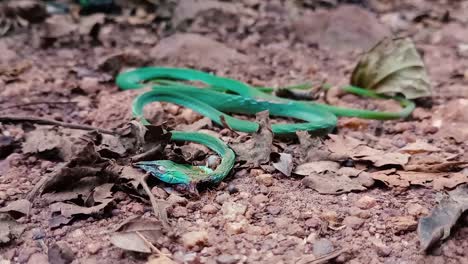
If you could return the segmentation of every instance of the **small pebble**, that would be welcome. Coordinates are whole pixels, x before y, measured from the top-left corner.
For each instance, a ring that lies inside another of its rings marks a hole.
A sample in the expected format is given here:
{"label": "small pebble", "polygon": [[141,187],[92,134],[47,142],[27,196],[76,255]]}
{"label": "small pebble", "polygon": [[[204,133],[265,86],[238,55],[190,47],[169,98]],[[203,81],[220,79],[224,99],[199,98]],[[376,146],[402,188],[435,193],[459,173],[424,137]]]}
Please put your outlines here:
{"label": "small pebble", "polygon": [[32,238],[33,240],[37,240],[45,238],[46,235],[44,230],[40,228],[33,228],[32,231]]}
{"label": "small pebble", "polygon": [[239,234],[244,232],[246,227],[246,224],[245,219],[244,221],[230,222],[229,222],[225,224],[225,229],[226,233],[230,235]]}
{"label": "small pebble", "polygon": [[377,254],[382,257],[386,257],[389,256],[392,250],[391,248],[387,246],[381,241],[377,239],[373,239],[372,243],[375,249]]}
{"label": "small pebble", "polygon": [[221,158],[220,160],[219,156],[215,155],[211,155],[207,158],[206,162],[207,166],[208,167],[212,169],[214,169],[220,164]]}
{"label": "small pebble", "polygon": [[190,249],[196,246],[206,246],[208,242],[208,233],[205,231],[194,231],[183,234],[181,239],[182,243],[185,248]]}
{"label": "small pebble", "polygon": [[227,202],[223,204],[221,210],[223,214],[223,217],[227,220],[236,220],[237,217],[245,214],[247,210],[247,206],[244,205],[239,203],[233,202]]}
{"label": "small pebble", "polygon": [[396,232],[403,231],[412,231],[416,230],[417,226],[417,223],[412,216],[399,216],[395,217],[392,217],[391,216],[390,221],[393,227]]}
{"label": "small pebble", "polygon": [[270,174],[261,174],[257,176],[255,178],[257,182],[265,186],[272,186],[273,184],[273,176]]}
{"label": "small pebble", "polygon": [[334,248],[332,243],[330,240],[326,239],[317,239],[313,244],[313,255],[317,257],[319,257],[328,254],[333,251]]}
{"label": "small pebble", "polygon": [[278,215],[281,211],[281,207],[279,206],[268,206],[267,209],[268,213],[270,213],[272,215]]}
{"label": "small pebble", "polygon": [[174,217],[178,218],[179,217],[184,217],[188,216],[188,211],[186,207],[178,206],[176,206],[172,211],[171,215]]}
{"label": "small pebble", "polygon": [[409,205],[407,209],[408,213],[409,214],[413,216],[417,216],[424,215],[430,214],[429,213],[428,209],[418,204],[413,203]]}
{"label": "small pebble", "polygon": [[186,205],[188,202],[189,201],[185,198],[175,194],[171,194],[167,199],[167,202],[172,205]]}
{"label": "small pebble", "polygon": [[91,243],[86,246],[86,247],[89,253],[91,254],[95,254],[102,248],[101,244],[97,243]]}
{"label": "small pebble", "polygon": [[312,218],[310,218],[306,220],[304,224],[308,227],[311,228],[316,228],[320,225],[320,221],[318,219]]}
{"label": "small pebble", "polygon": [[227,201],[230,197],[231,196],[227,193],[224,192],[216,196],[215,201],[219,204],[221,205]]}
{"label": "small pebble", "polygon": [[28,264],[49,264],[48,256],[46,254],[42,253],[35,253],[31,255],[27,263]]}
{"label": "small pebble", "polygon": [[216,258],[216,263],[221,264],[234,264],[238,262],[239,258],[238,256],[229,255],[225,254],[222,254]]}
{"label": "small pebble", "polygon": [[157,186],[156,186],[151,189],[151,193],[157,198],[162,199],[166,199],[168,197],[168,193],[163,189]]}
{"label": "small pebble", "polygon": [[320,218],[329,222],[337,222],[338,216],[337,212],[335,211],[325,211],[321,213]]}
{"label": "small pebble", "polygon": [[85,236],[85,234],[82,229],[77,229],[75,230],[70,233],[70,237],[75,238],[80,238],[84,236]]}
{"label": "small pebble", "polygon": [[239,190],[235,185],[231,184],[229,184],[227,188],[227,189],[229,193],[229,194],[233,194],[239,192]]}
{"label": "small pebble", "polygon": [[268,201],[268,197],[263,194],[259,194],[254,196],[253,196],[251,200],[252,203],[256,205],[261,205],[259,204],[266,203]]}
{"label": "small pebble", "polygon": [[358,229],[363,225],[364,221],[364,220],[355,216],[348,216],[344,218],[343,223],[345,225],[353,229]]}
{"label": "small pebble", "polygon": [[202,207],[201,212],[210,214],[214,214],[218,212],[218,208],[215,206],[211,204],[208,204]]}
{"label": "small pebble", "polygon": [[376,199],[370,196],[364,195],[366,196],[361,197],[360,199],[356,201],[355,205],[358,207],[362,209],[369,209],[375,206],[377,203]]}

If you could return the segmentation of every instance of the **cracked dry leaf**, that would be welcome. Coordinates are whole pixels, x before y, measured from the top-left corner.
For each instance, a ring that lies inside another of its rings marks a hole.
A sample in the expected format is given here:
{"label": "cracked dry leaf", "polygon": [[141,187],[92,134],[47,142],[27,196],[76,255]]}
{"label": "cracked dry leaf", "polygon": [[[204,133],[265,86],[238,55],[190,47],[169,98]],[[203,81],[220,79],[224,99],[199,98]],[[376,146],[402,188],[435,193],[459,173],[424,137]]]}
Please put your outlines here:
{"label": "cracked dry leaf", "polygon": [[430,96],[432,91],[430,81],[426,71],[425,66],[414,44],[410,38],[385,38],[370,50],[362,57],[352,73],[351,84],[360,87],[373,90],[380,94],[393,95],[400,93],[409,99],[413,99],[423,97]]}
{"label": "cracked dry leaf", "polygon": [[297,131],[296,134],[300,143],[299,146],[300,162],[309,162],[316,161],[325,160],[329,159],[330,153],[327,147],[324,143],[322,139],[318,137],[313,137],[306,131]]}
{"label": "cracked dry leaf", "polygon": [[0,214],[0,245],[6,244],[11,242],[11,241],[16,239],[19,238],[26,228],[24,225],[21,225],[16,222],[12,217],[6,214]]}
{"label": "cracked dry leaf", "polygon": [[69,218],[76,215],[91,215],[101,213],[113,200],[111,197],[110,199],[106,199],[102,200],[102,203],[94,206],[89,207],[79,206],[74,204],[59,202],[50,205],[51,212],[55,213],[59,213],[65,217]]}
{"label": "cracked dry leaf", "polygon": [[463,173],[433,173],[419,172],[405,171],[388,170],[384,171],[380,171],[371,173],[371,177],[376,180],[380,181],[389,186],[398,187],[408,187],[411,185],[418,185],[432,188],[437,190],[450,189],[454,188],[459,185],[464,183],[468,183],[468,175],[464,175]]}
{"label": "cracked dry leaf", "polygon": [[125,250],[133,251],[145,253],[152,253],[150,246],[148,244],[142,237],[143,236],[146,240],[154,245],[156,245],[166,242],[163,240],[166,240],[165,233],[163,226],[160,222],[147,219],[138,218],[131,218],[127,220],[119,227],[117,229],[115,233],[111,235],[110,240],[113,245],[117,247],[121,248]]}
{"label": "cracked dry leaf", "polygon": [[336,162],[332,161],[313,161],[315,162],[310,162],[299,165],[298,165],[294,171],[294,174],[307,176],[313,173],[321,173],[329,171],[330,172],[335,172],[339,170],[340,166],[340,164]]}
{"label": "cracked dry leaf", "polygon": [[8,213],[14,217],[14,218],[18,218],[24,215],[29,215],[31,207],[32,207],[31,202],[25,199],[20,199],[10,203],[6,206],[2,208],[0,208],[0,213]]}
{"label": "cracked dry leaf", "polygon": [[39,128],[27,134],[24,142],[22,148],[24,153],[42,153],[48,156],[50,156],[46,154],[55,155],[59,155],[59,149],[63,146],[62,137],[54,130],[42,128]]}
{"label": "cracked dry leaf", "polygon": [[304,178],[303,177],[302,183],[305,187],[314,189],[321,194],[339,194],[354,191],[362,191],[368,189],[363,185],[368,185],[369,183],[367,179],[361,179],[360,177],[352,178],[345,175],[339,175],[335,173],[328,173],[322,174],[316,173],[312,173]]}
{"label": "cracked dry leaf", "polygon": [[293,168],[293,158],[291,154],[283,153],[277,153],[275,152],[271,154],[272,158],[272,160],[276,160],[276,161],[272,163],[273,167],[275,168],[282,173],[287,176],[290,176]]}
{"label": "cracked dry leaf", "polygon": [[69,201],[73,200],[80,199],[84,202],[91,194],[94,187],[100,183],[98,177],[86,177],[81,179],[74,179],[78,181],[75,184],[73,180],[68,183],[72,186],[67,185],[63,186],[66,188],[58,188],[56,192],[45,193],[41,197],[48,203]]}
{"label": "cracked dry leaf", "polygon": [[365,143],[358,140],[354,138],[347,136],[342,136],[329,134],[330,140],[325,141],[325,144],[331,152],[338,156],[348,157],[354,160],[368,161],[372,162],[374,166],[379,167],[387,165],[399,165],[403,166],[409,162],[410,155],[405,153],[391,152],[387,152],[369,147],[365,145]]}
{"label": "cracked dry leaf", "polygon": [[443,198],[439,203],[432,211],[430,215],[419,220],[417,231],[419,237],[421,249],[426,251],[438,242],[446,239],[450,235],[452,227],[454,226],[462,214],[468,210],[468,185],[465,184],[460,186],[454,190],[449,192],[449,195]]}
{"label": "cracked dry leaf", "polygon": [[404,147],[399,149],[399,151],[404,153],[413,154],[428,152],[436,152],[441,151],[441,149],[428,143],[421,140],[416,140],[418,141],[409,144]]}
{"label": "cracked dry leaf", "polygon": [[272,150],[273,136],[269,120],[269,111],[263,111],[256,114],[256,122],[259,123],[259,128],[257,132],[253,134],[253,137],[245,143],[238,143],[230,145],[237,155],[238,159],[244,161],[257,167],[261,164],[264,164],[270,161],[270,155]]}

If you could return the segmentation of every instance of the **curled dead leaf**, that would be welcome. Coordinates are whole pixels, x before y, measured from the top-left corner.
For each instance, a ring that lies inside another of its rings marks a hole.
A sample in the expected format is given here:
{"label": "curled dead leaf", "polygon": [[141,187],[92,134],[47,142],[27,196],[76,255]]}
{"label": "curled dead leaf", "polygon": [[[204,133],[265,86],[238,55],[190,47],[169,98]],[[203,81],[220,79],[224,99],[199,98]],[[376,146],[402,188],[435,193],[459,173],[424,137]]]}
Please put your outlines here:
{"label": "curled dead leaf", "polygon": [[468,210],[468,185],[465,184],[450,192],[448,196],[444,197],[432,211],[430,215],[419,220],[417,231],[419,237],[421,250],[426,251],[438,242],[447,238],[450,234],[452,230],[451,230],[462,214]]}
{"label": "curled dead leaf", "polygon": [[350,84],[360,87],[373,90],[381,94],[394,95],[398,93],[404,94],[406,98],[411,99],[429,96],[432,90],[429,78],[426,72],[424,63],[410,38],[385,38],[365,54],[361,59],[353,71]]}

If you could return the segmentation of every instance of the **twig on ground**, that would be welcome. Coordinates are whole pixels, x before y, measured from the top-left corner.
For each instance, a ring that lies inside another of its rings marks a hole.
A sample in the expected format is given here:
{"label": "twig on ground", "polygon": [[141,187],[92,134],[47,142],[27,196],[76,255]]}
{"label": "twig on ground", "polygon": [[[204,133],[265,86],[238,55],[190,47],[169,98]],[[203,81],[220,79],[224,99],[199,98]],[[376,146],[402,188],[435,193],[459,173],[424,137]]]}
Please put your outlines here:
{"label": "twig on ground", "polygon": [[33,117],[17,116],[0,116],[0,123],[18,123],[29,122],[44,125],[52,125],[75,129],[92,131],[94,130],[104,134],[117,135],[118,133],[113,131],[92,126],[68,123],[63,122],[49,119]]}
{"label": "twig on ground", "polygon": [[10,109],[25,107],[30,106],[43,104],[50,105],[70,104],[76,104],[76,102],[50,102],[45,101],[41,102],[34,102],[21,104],[17,104],[9,106],[2,108],[0,108],[0,111],[2,111]]}
{"label": "twig on ground", "polygon": [[136,162],[146,160],[148,160],[156,156],[157,155],[162,153],[163,149],[163,145],[157,145],[157,146],[143,153],[135,155],[130,158],[132,162]]}
{"label": "twig on ground", "polygon": [[168,219],[167,212],[165,208],[163,208],[161,201],[157,201],[146,182],[148,175],[147,173],[144,178],[143,177],[138,180],[141,185],[149,197],[155,214],[157,214],[164,227],[169,229],[170,225],[170,223]]}
{"label": "twig on ground", "polygon": [[333,259],[337,257],[343,253],[348,251],[348,248],[343,248],[331,252],[327,254],[316,258],[316,257],[311,258],[309,257],[305,257],[296,262],[296,264],[317,264],[328,263],[328,261]]}

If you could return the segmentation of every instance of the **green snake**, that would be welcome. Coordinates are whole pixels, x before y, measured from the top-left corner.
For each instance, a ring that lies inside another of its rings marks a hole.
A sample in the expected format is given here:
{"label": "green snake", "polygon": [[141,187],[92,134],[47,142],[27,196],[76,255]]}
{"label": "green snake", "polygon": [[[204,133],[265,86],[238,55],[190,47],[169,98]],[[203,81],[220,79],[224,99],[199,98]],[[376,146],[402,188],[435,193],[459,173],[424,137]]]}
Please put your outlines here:
{"label": "green snake", "polygon": [[[269,88],[256,88],[236,80],[222,77],[196,70],[183,68],[145,67],[122,73],[116,77],[116,83],[122,90],[137,89],[150,86],[151,90],[136,97],[132,106],[133,115],[146,125],[150,123],[142,116],[145,105],[156,101],[174,103],[189,108],[210,119],[217,124],[240,132],[255,133],[259,128],[259,123],[240,119],[231,116],[225,113],[254,114],[268,109],[270,115],[299,119],[305,122],[289,124],[274,124],[270,126],[275,135],[294,134],[298,131],[321,132],[329,132],[337,125],[337,116],[343,116],[382,120],[404,118],[411,114],[415,106],[413,102],[400,97],[391,97],[380,95],[368,90],[351,86],[347,86],[341,89],[347,92],[367,97],[385,99],[391,98],[397,100],[403,108],[400,112],[384,112],[345,108],[309,101],[292,100],[272,95],[273,89]],[[146,161],[136,162],[136,166],[150,173],[161,181],[172,184],[190,185],[202,182],[219,183],[228,175],[235,163],[235,154],[226,144],[216,137],[200,132],[171,131],[171,140],[178,141],[190,141],[202,144],[213,150],[221,157],[221,161],[215,170],[202,166],[194,166],[176,163],[169,160]],[[186,83],[196,81],[207,85],[202,88]]]}

